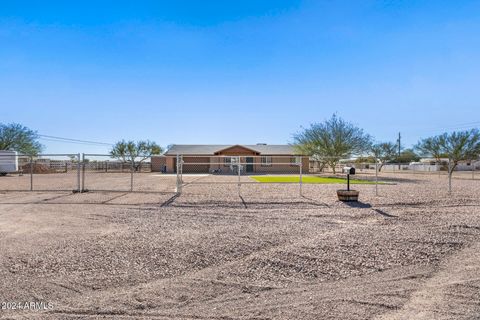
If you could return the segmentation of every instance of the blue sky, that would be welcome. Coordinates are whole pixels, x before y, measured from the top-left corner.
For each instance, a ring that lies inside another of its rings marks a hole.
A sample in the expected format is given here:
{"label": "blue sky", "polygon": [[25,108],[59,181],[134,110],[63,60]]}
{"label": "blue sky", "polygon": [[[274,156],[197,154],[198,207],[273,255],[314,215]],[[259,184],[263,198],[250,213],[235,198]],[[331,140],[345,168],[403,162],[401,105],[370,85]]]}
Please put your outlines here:
{"label": "blue sky", "polygon": [[[0,12],[0,123],[18,122],[47,135],[112,143],[121,139],[151,139],[164,146],[174,143],[196,144],[253,144],[259,142],[280,144],[292,142],[292,134],[313,122],[323,121],[334,113],[356,124],[379,140],[395,140],[399,130],[407,147],[421,138],[447,130],[468,128],[480,124],[480,17],[480,1],[280,1],[245,0],[241,1],[181,1],[2,1]],[[62,143],[43,140],[47,152],[107,152],[109,147],[103,146]]]}

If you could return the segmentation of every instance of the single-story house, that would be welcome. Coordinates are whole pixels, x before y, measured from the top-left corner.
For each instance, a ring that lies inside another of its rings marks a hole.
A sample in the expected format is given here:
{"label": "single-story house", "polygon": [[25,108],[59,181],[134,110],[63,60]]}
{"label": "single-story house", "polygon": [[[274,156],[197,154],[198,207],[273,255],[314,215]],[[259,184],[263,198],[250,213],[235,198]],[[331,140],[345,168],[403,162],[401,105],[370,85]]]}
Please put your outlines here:
{"label": "single-story house", "polygon": [[239,159],[242,166],[242,173],[250,174],[275,173],[290,173],[295,174],[299,172],[299,168],[298,163],[302,162],[302,169],[303,173],[308,173],[309,167],[309,161],[308,157],[302,157],[296,153],[293,146],[289,145],[279,145],[257,144],[255,145],[173,145],[161,156],[152,156],[151,163],[152,171],[171,173],[175,173],[177,165],[177,155],[181,155],[183,160],[183,173],[207,173],[230,174],[238,172],[235,163]]}

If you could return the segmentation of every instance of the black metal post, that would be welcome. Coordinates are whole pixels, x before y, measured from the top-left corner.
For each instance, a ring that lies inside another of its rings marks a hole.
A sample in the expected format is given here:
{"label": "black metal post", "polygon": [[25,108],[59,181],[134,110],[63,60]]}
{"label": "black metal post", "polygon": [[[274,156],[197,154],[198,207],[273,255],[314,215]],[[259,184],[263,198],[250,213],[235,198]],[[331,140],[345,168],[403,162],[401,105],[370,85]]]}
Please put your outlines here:
{"label": "black metal post", "polygon": [[347,174],[347,191],[350,191],[350,174]]}

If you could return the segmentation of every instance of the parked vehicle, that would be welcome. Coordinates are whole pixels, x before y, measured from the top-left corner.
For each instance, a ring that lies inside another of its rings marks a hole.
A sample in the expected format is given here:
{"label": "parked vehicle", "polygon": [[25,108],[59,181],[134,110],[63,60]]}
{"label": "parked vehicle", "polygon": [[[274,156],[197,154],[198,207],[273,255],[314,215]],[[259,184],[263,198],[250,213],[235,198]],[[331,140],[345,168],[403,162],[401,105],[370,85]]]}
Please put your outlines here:
{"label": "parked vehicle", "polygon": [[16,151],[4,150],[0,150],[0,176],[4,176],[9,173],[19,172],[18,171],[18,158],[17,153]]}

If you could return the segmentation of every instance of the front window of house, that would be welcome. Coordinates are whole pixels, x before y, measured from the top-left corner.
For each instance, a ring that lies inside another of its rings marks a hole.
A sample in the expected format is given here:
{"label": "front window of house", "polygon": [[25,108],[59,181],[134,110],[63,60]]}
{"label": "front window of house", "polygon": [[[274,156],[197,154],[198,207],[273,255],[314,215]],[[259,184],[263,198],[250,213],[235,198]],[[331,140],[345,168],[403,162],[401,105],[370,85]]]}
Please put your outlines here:
{"label": "front window of house", "polygon": [[293,157],[292,158],[291,156],[290,161],[291,166],[295,166],[300,164],[301,162],[301,157],[297,156]]}
{"label": "front window of house", "polygon": [[261,159],[261,166],[271,166],[272,164],[272,157],[270,156],[262,156]]}
{"label": "front window of house", "polygon": [[232,162],[232,158],[230,157],[224,157],[224,165],[225,167],[229,167],[230,166]]}

